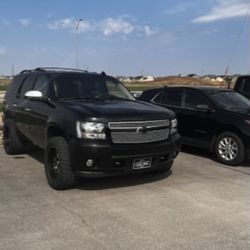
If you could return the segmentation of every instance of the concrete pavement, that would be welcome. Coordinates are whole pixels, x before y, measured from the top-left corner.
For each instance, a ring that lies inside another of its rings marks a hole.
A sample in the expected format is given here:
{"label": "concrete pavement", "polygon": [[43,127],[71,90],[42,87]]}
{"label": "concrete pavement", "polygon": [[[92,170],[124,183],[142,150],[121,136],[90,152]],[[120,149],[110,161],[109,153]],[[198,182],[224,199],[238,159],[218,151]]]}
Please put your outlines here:
{"label": "concrete pavement", "polygon": [[216,163],[207,155],[193,154],[186,152],[179,155],[174,164],[172,174],[168,175],[156,175],[148,174],[133,176],[83,180],[78,188],[66,191],[54,191],[46,183],[42,161],[42,152],[36,152],[31,155],[7,156],[0,146],[0,249],[6,250],[41,249],[107,249],[111,250],[126,249],[177,249],[250,250],[250,166],[232,168]]}

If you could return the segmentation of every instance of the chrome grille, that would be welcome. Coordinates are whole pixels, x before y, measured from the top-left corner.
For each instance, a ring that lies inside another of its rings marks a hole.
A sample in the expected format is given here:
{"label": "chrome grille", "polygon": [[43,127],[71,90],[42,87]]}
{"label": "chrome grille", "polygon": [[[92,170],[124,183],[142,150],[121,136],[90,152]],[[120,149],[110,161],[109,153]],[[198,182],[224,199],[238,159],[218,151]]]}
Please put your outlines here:
{"label": "chrome grille", "polygon": [[169,120],[158,120],[154,121],[147,121],[125,122],[110,122],[108,125],[111,131],[111,138],[113,142],[113,143],[122,144],[126,144],[149,143],[161,141],[162,141],[167,139],[169,134],[169,124],[170,124]]}
{"label": "chrome grille", "polygon": [[110,129],[136,129],[139,127],[156,128],[165,127],[169,127],[170,123],[170,121],[168,120],[157,120],[153,121],[138,121],[120,122],[110,122],[108,125]]}

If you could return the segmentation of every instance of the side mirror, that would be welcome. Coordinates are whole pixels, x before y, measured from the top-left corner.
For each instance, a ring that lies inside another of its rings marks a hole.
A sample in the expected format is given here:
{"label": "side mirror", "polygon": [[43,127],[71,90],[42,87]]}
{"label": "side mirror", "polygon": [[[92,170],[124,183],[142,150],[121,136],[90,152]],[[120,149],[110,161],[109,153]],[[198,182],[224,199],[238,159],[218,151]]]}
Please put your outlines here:
{"label": "side mirror", "polygon": [[196,104],[196,109],[203,112],[209,112],[211,110],[209,106],[206,104],[198,104],[197,106]]}
{"label": "side mirror", "polygon": [[41,91],[33,90],[26,92],[24,96],[26,96],[24,97],[30,100],[35,100],[44,101],[46,99],[43,95]]}
{"label": "side mirror", "polygon": [[132,93],[133,97],[137,99],[138,98],[141,96],[142,92],[143,91],[133,91]]}

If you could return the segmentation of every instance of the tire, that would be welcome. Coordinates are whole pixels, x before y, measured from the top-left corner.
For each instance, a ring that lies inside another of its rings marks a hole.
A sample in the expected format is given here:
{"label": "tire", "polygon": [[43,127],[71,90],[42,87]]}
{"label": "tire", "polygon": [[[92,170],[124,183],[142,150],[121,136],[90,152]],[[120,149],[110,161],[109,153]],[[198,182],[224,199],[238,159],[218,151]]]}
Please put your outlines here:
{"label": "tire", "polygon": [[173,163],[173,161],[169,163],[167,163],[167,166],[163,168],[152,171],[152,173],[157,174],[164,174],[170,171],[172,167]]}
{"label": "tire", "polygon": [[59,190],[63,190],[73,188],[77,182],[75,177],[72,172],[71,165],[70,156],[68,144],[63,137],[54,137],[49,140],[45,152],[45,170],[48,183],[53,189]]}
{"label": "tire", "polygon": [[234,133],[230,132],[226,132],[219,135],[215,143],[215,152],[218,159],[221,163],[228,165],[235,166],[241,164],[245,159],[245,148],[243,143],[239,136]]}
{"label": "tire", "polygon": [[3,146],[6,153],[10,155],[22,154],[25,153],[25,149],[24,145],[19,136],[15,124],[13,120],[7,120],[4,122],[3,133]]}

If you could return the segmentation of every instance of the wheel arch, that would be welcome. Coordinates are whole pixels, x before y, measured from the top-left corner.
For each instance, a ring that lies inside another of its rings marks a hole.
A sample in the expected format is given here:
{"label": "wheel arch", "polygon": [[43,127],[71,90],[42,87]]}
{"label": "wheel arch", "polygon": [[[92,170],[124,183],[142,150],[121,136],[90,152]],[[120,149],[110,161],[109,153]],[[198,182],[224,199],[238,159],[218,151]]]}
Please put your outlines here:
{"label": "wheel arch", "polygon": [[52,123],[48,125],[47,132],[47,138],[46,136],[47,142],[50,138],[54,137],[58,137],[60,136],[66,139],[67,142],[69,139],[66,132],[60,125],[55,123]]}

